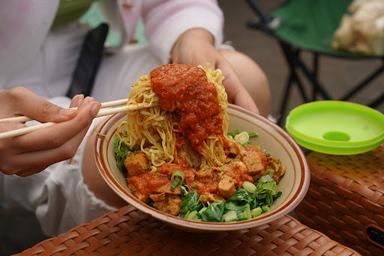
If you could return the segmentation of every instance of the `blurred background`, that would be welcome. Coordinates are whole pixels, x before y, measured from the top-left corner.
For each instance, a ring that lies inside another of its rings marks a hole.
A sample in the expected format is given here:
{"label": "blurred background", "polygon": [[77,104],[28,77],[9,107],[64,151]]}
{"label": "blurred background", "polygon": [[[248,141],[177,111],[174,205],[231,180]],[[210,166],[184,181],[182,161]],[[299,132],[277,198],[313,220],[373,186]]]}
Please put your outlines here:
{"label": "blurred background", "polygon": [[[274,116],[278,115],[278,107],[281,100],[288,73],[288,67],[282,52],[276,40],[257,30],[250,29],[246,27],[246,23],[255,15],[245,1],[219,0],[219,3],[225,15],[225,40],[230,41],[235,48],[253,58],[259,64],[266,74],[269,81],[272,94],[273,112]],[[379,60],[348,60],[322,56],[320,61],[319,70],[319,79],[335,99],[339,98],[344,93],[371,72],[383,63]],[[360,93],[350,100],[351,101],[364,104],[372,100],[384,91],[384,76],[383,74]],[[259,0],[260,5],[268,12],[272,10],[284,1],[280,0]],[[297,90],[293,89],[287,111],[303,103]],[[306,62],[306,64],[311,65],[311,57],[308,53],[303,52],[303,58]],[[381,104],[377,109],[384,112],[384,104]],[[309,89],[307,82],[306,89]]]}
{"label": "blurred background", "polygon": [[[235,49],[246,54],[255,60],[265,72],[269,81],[272,95],[272,116],[279,117],[279,105],[282,99],[285,85],[289,71],[288,65],[277,40],[258,30],[247,28],[246,24],[250,19],[256,17],[245,1],[223,0],[218,0],[219,4],[224,12],[225,20],[225,41],[230,42]],[[380,59],[368,60],[354,60],[322,56],[319,65],[319,80],[330,93],[333,98],[337,99],[373,70],[383,65]],[[0,255],[6,255],[31,246],[44,238],[39,231],[40,228],[33,216],[27,215],[19,217],[13,217],[11,213],[0,209]],[[351,101],[364,104],[374,99],[384,91],[384,76],[382,75],[361,92],[351,99]],[[303,103],[302,99],[296,87],[291,93],[289,103],[286,108],[286,112]],[[268,12],[283,2],[282,0],[259,0],[260,5]],[[310,53],[303,51],[302,56],[304,61],[307,65],[311,65],[312,59]],[[306,91],[310,94],[310,87],[308,82],[304,82],[304,86]],[[384,112],[384,103],[376,107],[379,111]],[[302,73],[299,77],[303,78]]]}

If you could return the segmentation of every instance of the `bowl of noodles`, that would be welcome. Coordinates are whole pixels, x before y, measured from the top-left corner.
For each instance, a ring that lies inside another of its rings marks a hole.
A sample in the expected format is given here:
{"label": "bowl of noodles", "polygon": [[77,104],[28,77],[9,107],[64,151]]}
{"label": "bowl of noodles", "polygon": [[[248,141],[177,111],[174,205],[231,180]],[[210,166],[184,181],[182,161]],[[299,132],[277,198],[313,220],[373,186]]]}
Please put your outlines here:
{"label": "bowl of noodles", "polygon": [[305,158],[299,147],[281,128],[264,118],[237,106],[228,104],[226,93],[222,84],[223,76],[220,70],[214,70],[209,67],[204,67],[181,64],[169,64],[154,69],[150,74],[140,77],[132,87],[127,104],[140,104],[143,108],[109,117],[98,128],[94,150],[97,167],[104,180],[121,198],[141,211],[169,224],[190,231],[225,231],[249,228],[264,224],[279,218],[293,210],[305,196],[309,183],[309,173]]}

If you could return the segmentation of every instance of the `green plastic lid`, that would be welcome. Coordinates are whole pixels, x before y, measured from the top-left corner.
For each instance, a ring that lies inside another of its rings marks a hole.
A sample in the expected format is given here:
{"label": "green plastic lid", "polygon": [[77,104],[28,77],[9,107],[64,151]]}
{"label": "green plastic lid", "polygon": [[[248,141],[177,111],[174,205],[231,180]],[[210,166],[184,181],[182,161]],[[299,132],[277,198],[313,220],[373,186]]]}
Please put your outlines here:
{"label": "green plastic lid", "polygon": [[302,105],[292,110],[287,117],[286,128],[289,134],[295,139],[297,143],[305,148],[318,152],[337,155],[349,155],[363,153],[376,148],[384,142],[384,115],[373,109],[363,105],[348,102],[338,101],[317,101]]}

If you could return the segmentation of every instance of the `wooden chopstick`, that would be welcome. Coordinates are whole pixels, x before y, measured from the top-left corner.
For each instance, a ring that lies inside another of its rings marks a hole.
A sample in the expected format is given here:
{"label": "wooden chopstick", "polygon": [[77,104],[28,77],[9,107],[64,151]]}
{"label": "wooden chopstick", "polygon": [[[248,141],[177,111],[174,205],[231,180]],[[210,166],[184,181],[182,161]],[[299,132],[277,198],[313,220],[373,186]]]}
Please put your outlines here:
{"label": "wooden chopstick", "polygon": [[[121,100],[117,100],[101,103],[101,108],[104,108],[109,107],[122,105],[127,103],[128,99],[119,99]],[[18,117],[13,117],[0,119],[0,123],[3,122],[26,122],[31,120],[31,119],[25,116],[16,116]],[[77,109],[75,108],[69,108],[72,109]]]}
{"label": "wooden chopstick", "polygon": [[[151,105],[142,103],[136,104],[126,105],[115,107],[116,102],[124,103],[124,100],[120,100],[116,101],[103,103],[105,108],[101,108],[98,113],[96,117],[100,117],[118,113],[132,111],[147,108],[153,106]],[[56,123],[50,122],[46,122],[48,123],[43,123],[36,125],[13,130],[0,133],[0,139],[18,136],[21,135],[37,130],[44,128],[46,128],[55,124]],[[12,119],[13,122],[16,119]],[[125,100],[125,104],[126,102],[128,100]],[[7,118],[8,120],[12,118]]]}

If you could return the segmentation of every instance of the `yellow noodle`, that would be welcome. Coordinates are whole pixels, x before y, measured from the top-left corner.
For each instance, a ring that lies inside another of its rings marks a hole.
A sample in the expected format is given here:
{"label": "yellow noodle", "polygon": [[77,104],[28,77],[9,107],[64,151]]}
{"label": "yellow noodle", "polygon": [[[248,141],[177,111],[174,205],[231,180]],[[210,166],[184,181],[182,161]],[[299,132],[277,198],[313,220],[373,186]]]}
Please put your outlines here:
{"label": "yellow noodle", "polygon": [[[147,103],[145,104],[156,104],[152,107],[135,111],[131,111],[127,114],[127,118],[120,126],[117,132],[121,142],[126,144],[130,149],[139,149],[147,155],[154,167],[158,167],[165,163],[171,163],[175,160],[176,148],[176,134],[179,133],[176,122],[171,113],[162,110],[159,106],[159,99],[152,89],[149,75],[144,75],[138,79],[132,88],[127,104]],[[210,167],[221,166],[225,163],[226,157],[224,150],[224,145],[223,138],[226,138],[228,127],[227,106],[227,96],[222,83],[224,78],[220,70],[213,70],[208,66],[206,67],[199,67],[205,70],[208,81],[214,85],[216,89],[220,106],[221,114],[223,118],[223,136],[209,136],[203,143],[201,154],[202,159],[198,160],[195,153],[190,152],[192,148],[187,148],[185,154],[186,161],[192,166],[199,164],[208,168]]]}

